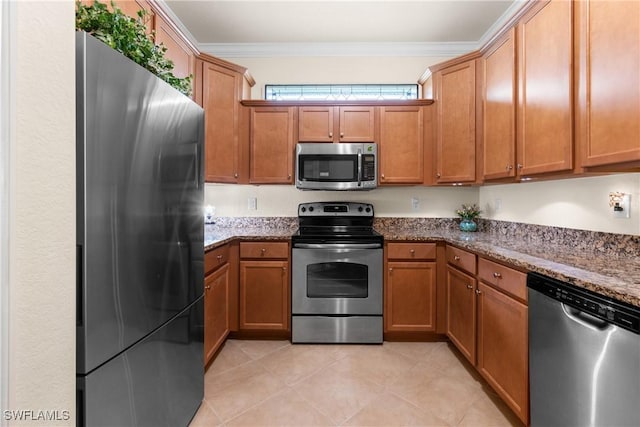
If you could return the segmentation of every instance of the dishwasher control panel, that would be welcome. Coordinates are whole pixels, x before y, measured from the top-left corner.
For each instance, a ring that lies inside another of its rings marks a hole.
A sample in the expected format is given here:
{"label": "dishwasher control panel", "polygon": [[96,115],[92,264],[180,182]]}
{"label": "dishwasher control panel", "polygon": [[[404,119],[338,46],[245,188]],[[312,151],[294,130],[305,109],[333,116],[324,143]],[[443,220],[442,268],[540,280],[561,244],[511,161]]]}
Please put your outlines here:
{"label": "dishwasher control panel", "polygon": [[581,311],[634,332],[640,334],[640,308],[631,305],[626,303],[609,298],[594,292],[535,273],[529,273],[527,279],[527,286],[540,292],[556,300]]}

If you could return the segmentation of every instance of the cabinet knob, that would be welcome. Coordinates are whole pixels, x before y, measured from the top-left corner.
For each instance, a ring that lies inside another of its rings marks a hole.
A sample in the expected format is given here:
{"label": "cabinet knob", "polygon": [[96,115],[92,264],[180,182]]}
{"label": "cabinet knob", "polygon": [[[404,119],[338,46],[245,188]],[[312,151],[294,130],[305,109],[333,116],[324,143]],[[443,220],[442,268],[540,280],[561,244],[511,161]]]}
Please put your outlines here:
{"label": "cabinet knob", "polygon": [[329,137],[333,138],[331,137],[333,137],[333,133],[331,132],[329,132]]}
{"label": "cabinet knob", "polygon": [[437,179],[441,178],[441,174],[440,173],[436,173],[436,178],[439,178]]}
{"label": "cabinet knob", "polygon": [[461,258],[459,256],[455,255],[454,258],[455,261],[459,261]]}
{"label": "cabinet knob", "polygon": [[473,289],[473,286],[472,285],[466,285],[467,289],[471,289],[469,290]]}
{"label": "cabinet knob", "polygon": [[219,255],[215,258],[217,258],[218,262],[219,263],[223,262],[222,261],[223,256],[221,255]]}
{"label": "cabinet knob", "polygon": [[209,286],[208,284],[206,287],[205,285],[205,290],[210,290],[211,288],[210,284]]}
{"label": "cabinet knob", "polygon": [[261,253],[263,256],[266,252],[266,249],[265,248],[261,248]]}
{"label": "cabinet knob", "polygon": [[285,267],[282,267],[282,270],[283,272],[287,270],[286,269]]}
{"label": "cabinet knob", "polygon": [[384,179],[385,179],[385,174],[381,174],[381,178]]}
{"label": "cabinet knob", "polygon": [[287,179],[291,179],[292,178],[291,174],[288,174]]}
{"label": "cabinet knob", "polygon": [[500,278],[502,277],[500,273],[496,272],[494,272],[493,275],[494,278]]}
{"label": "cabinet knob", "polygon": [[238,178],[238,173],[234,173],[234,178]]}
{"label": "cabinet knob", "polygon": [[393,270],[393,268],[389,268],[389,271],[392,272]]}
{"label": "cabinet knob", "polygon": [[415,254],[415,250],[414,249],[410,249],[410,252],[413,256]]}
{"label": "cabinet knob", "polygon": [[513,168],[513,166],[509,164],[506,166],[506,170],[512,170]]}
{"label": "cabinet knob", "polygon": [[521,164],[517,164],[517,169],[522,169],[523,167],[523,165]]}
{"label": "cabinet knob", "polygon": [[342,131],[340,134],[341,139],[342,138],[344,137],[344,133]]}
{"label": "cabinet knob", "polygon": [[478,289],[476,289],[475,292],[476,294],[480,295],[482,292]]}

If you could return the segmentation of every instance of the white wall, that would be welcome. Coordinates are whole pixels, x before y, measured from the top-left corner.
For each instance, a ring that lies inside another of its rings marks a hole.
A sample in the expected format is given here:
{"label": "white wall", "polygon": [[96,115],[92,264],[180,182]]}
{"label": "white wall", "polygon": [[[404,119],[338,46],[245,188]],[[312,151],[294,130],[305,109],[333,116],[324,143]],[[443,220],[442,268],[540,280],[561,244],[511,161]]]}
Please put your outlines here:
{"label": "white wall", "polygon": [[[75,410],[75,78],[74,1],[21,1],[15,3],[15,75],[10,78],[15,91],[15,108],[10,147],[9,236],[9,381],[8,387],[9,410],[38,411],[60,411],[57,418],[63,418],[66,410],[73,417]],[[72,425],[76,423],[72,420],[9,421],[9,425]]]}
{"label": "white wall", "polygon": [[[502,220],[615,233],[640,235],[640,174],[635,173],[573,179],[501,185],[482,186],[479,191],[480,207],[486,211],[484,217]],[[609,203],[609,193],[618,191],[631,194],[631,218],[627,219],[614,218]],[[501,210],[495,211],[495,199],[501,199]]]}
{"label": "white wall", "polygon": [[[340,200],[369,202],[374,204],[377,217],[455,217],[454,211],[461,203],[479,203],[483,211],[483,217],[498,220],[625,234],[640,235],[640,174],[636,173],[549,181],[453,188],[449,187],[383,187],[367,192],[300,191],[291,186],[263,185],[264,186],[211,184],[206,185],[205,202],[216,207],[216,216],[296,216],[297,205],[304,202]],[[614,219],[609,206],[609,191],[631,193],[631,219]],[[248,198],[257,198],[257,210],[248,210]],[[420,207],[417,211],[413,209],[411,201],[413,197],[419,198]],[[497,213],[495,207],[496,199],[500,200],[501,208]]]}
{"label": "white wall", "polygon": [[224,58],[230,61],[248,68],[249,72],[257,83],[252,89],[251,99],[264,99],[264,84],[315,84],[386,83],[393,84],[402,83],[411,84],[416,83],[428,66],[441,62],[449,58],[427,57],[290,57],[268,58]]}
{"label": "white wall", "polygon": [[[370,203],[374,205],[376,216],[387,217],[455,217],[454,211],[463,203],[478,203],[478,189],[470,187],[423,187],[419,186],[407,187],[383,187],[370,191],[359,192],[355,191],[338,192],[334,191],[301,191],[292,186],[263,185],[265,186],[206,184],[205,202],[216,207],[216,216],[297,216],[297,207],[299,203],[317,201],[357,201]],[[250,197],[257,197],[257,210],[248,210],[248,201]],[[417,211],[413,209],[411,201],[413,197],[418,198],[420,207]]]}

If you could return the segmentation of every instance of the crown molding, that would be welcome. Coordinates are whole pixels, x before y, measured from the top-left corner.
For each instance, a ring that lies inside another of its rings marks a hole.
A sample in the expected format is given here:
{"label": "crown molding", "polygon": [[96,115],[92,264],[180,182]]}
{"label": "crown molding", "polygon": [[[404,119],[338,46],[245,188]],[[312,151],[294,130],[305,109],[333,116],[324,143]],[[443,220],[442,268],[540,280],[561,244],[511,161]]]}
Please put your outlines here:
{"label": "crown molding", "polygon": [[391,42],[375,43],[370,43],[201,43],[197,45],[200,51],[215,56],[226,58],[267,57],[334,57],[351,56],[370,57],[374,56],[399,57],[446,57],[462,55],[474,50],[478,49],[479,44],[475,42],[426,43],[416,42],[407,43]]}
{"label": "crown molding", "polygon": [[177,27],[181,33],[187,40],[195,49],[197,54],[203,51],[199,48],[199,44],[196,39],[178,17],[166,3],[165,0],[154,0],[153,2],[154,6],[167,16],[175,27]]}
{"label": "crown molding", "polygon": [[516,16],[521,9],[526,6],[529,0],[515,0],[509,7],[489,28],[477,42],[477,47],[478,49],[486,45],[511,21],[514,16]]}

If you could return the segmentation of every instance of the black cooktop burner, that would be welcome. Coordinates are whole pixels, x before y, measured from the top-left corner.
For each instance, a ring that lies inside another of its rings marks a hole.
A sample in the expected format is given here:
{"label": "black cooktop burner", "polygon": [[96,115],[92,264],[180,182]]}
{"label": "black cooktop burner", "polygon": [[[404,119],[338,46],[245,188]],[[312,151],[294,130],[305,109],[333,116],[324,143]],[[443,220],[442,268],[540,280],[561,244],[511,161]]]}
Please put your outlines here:
{"label": "black cooktop burner", "polygon": [[383,236],[373,229],[373,219],[374,215],[373,206],[365,203],[343,202],[315,202],[300,204],[298,209],[299,229],[292,237],[292,243],[383,243]]}

